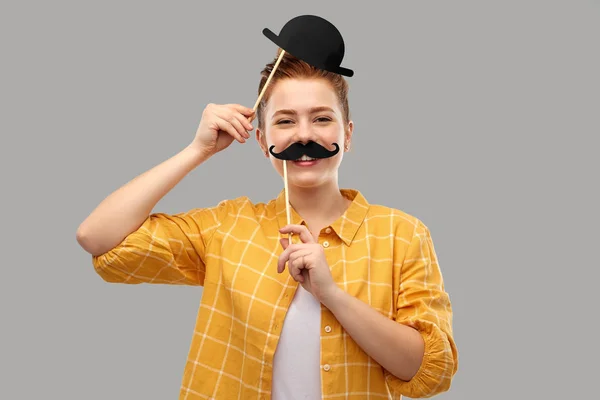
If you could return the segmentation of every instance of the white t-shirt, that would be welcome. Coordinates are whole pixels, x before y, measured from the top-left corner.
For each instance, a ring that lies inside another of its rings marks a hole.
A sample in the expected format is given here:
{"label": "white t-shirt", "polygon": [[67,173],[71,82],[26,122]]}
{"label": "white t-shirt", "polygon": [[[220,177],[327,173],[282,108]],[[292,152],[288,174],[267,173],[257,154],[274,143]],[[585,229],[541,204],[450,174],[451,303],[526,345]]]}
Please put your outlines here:
{"label": "white t-shirt", "polygon": [[321,399],[320,352],[321,347],[320,342],[321,312],[320,303],[300,285],[297,290],[285,318],[280,338],[274,357],[274,364],[272,394],[272,400],[294,400],[298,399],[317,400]]}

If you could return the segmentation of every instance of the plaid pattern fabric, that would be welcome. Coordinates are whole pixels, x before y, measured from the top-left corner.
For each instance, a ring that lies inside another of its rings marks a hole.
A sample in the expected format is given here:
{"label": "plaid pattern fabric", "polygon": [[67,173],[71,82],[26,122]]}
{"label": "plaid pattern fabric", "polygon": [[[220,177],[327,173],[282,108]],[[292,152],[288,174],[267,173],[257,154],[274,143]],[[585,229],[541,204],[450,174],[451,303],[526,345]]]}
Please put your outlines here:
{"label": "plaid pattern fabric", "polygon": [[[202,285],[204,289],[194,334],[184,370],[179,396],[184,400],[209,399],[270,399],[274,355],[286,313],[298,285],[287,273],[277,274],[277,259],[282,251],[278,229],[287,224],[284,191],[277,198],[265,203],[254,204],[246,197],[223,201],[214,207],[197,209],[173,215],[154,213],[117,247],[93,259],[94,270],[107,282],[134,284],[146,283],[163,284]],[[321,356],[322,395],[324,399],[411,398],[428,397],[447,390],[458,367],[458,355],[452,332],[452,307],[446,292],[429,230],[420,220],[399,210],[370,204],[358,190],[342,189],[342,193],[353,201],[344,215],[320,233],[319,242],[323,245],[333,277],[339,286],[389,318],[417,329],[425,340],[425,358],[417,375],[409,382],[401,381],[382,368],[357,345],[326,308],[322,305]],[[302,218],[291,208],[292,223],[303,224]]]}

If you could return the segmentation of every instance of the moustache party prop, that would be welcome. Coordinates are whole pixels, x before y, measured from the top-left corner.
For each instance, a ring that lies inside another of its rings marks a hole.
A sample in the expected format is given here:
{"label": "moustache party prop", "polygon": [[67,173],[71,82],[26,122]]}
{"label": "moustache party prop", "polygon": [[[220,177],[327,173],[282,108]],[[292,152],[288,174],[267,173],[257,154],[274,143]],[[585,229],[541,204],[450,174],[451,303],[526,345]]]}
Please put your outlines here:
{"label": "moustache party prop", "polygon": [[337,143],[333,143],[336,149],[331,151],[317,143],[313,141],[308,142],[310,143],[304,144],[298,142],[294,143],[284,150],[279,153],[273,152],[274,145],[269,148],[269,152],[276,158],[282,160],[296,160],[305,155],[311,158],[320,159],[332,157],[339,152],[339,147]]}
{"label": "moustache party prop", "polygon": [[[354,76],[354,71],[345,67],[341,66],[345,52],[345,45],[342,35],[332,23],[321,17],[313,15],[301,15],[290,20],[283,26],[279,36],[266,27],[262,31],[264,35],[281,49],[280,54],[252,110],[256,110],[273,76],[286,52],[316,68],[350,77]],[[283,165],[286,205],[287,223],[291,224],[287,177],[287,161],[296,159],[305,154],[313,158],[324,158],[334,156],[339,150],[339,146],[334,143],[336,150],[330,151],[319,145],[310,143],[306,146],[295,144],[278,154],[272,151],[273,145],[269,150],[274,157],[284,160]],[[290,232],[289,243],[292,244],[292,237]]]}

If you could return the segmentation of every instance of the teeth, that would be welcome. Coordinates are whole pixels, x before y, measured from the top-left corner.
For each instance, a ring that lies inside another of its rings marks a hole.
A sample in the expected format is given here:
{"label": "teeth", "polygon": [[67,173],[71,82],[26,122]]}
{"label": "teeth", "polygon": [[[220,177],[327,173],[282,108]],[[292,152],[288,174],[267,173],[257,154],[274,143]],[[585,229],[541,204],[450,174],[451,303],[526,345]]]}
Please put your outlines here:
{"label": "teeth", "polygon": [[313,158],[311,158],[305,155],[304,155],[297,160],[299,161],[307,161],[316,160]]}

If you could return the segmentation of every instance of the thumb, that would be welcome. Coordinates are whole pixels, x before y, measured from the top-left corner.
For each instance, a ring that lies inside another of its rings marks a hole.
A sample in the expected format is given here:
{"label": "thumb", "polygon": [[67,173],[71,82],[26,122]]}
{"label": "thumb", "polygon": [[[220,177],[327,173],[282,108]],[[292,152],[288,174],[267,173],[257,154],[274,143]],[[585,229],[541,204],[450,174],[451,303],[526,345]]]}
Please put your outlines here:
{"label": "thumb", "polygon": [[281,238],[280,241],[281,246],[282,244],[283,249],[286,249],[289,245],[289,239],[287,238]]}

